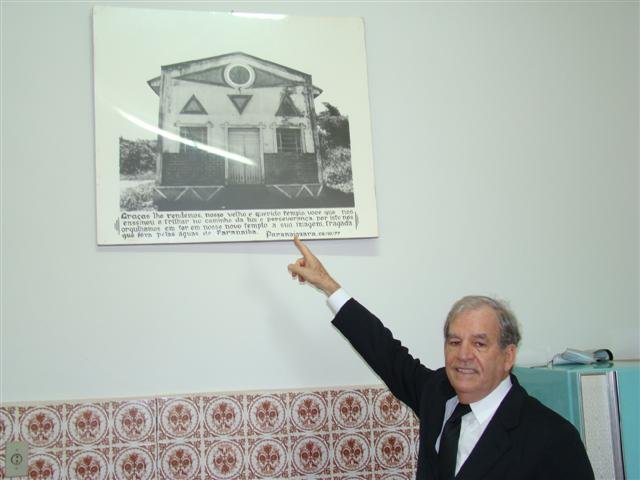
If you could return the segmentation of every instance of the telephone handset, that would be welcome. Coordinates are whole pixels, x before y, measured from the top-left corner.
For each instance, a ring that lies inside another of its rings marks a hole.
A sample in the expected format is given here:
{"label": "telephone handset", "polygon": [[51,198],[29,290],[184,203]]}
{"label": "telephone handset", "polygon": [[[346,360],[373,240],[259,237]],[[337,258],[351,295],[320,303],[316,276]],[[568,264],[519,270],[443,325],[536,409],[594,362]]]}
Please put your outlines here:
{"label": "telephone handset", "polygon": [[613,360],[613,355],[611,351],[607,349],[600,349],[587,351],[568,348],[563,352],[554,356],[551,362],[552,365],[573,364],[589,364]]}

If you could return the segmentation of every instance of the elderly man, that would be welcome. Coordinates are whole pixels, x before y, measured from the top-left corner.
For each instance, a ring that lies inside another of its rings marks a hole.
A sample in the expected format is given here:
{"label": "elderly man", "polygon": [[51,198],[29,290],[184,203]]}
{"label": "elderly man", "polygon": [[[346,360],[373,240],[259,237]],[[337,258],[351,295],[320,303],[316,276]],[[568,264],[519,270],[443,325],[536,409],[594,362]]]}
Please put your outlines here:
{"label": "elderly man", "polygon": [[507,307],[497,300],[478,296],[464,297],[452,307],[444,326],[445,368],[431,370],[412,357],[407,350],[375,316],[348,295],[328,273],[321,263],[299,239],[293,241],[303,256],[287,267],[292,276],[302,282],[308,282],[328,295],[328,302],[335,315],[333,323],[397,397],[413,410],[420,420],[419,452],[416,479],[514,479],[566,480],[593,479],[594,475],[579,434],[569,422],[528,395],[511,373],[520,337],[516,319]]}

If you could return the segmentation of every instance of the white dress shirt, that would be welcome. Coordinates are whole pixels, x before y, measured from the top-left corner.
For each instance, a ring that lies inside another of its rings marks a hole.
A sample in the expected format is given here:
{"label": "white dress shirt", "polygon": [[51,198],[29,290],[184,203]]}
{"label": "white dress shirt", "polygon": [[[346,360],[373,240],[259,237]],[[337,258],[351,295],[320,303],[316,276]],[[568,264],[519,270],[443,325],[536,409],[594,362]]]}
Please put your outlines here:
{"label": "white dress shirt", "polygon": [[[495,389],[481,400],[470,404],[471,411],[462,417],[460,434],[457,453],[455,475],[467,459],[503,400],[509,391],[512,385],[511,379],[508,375]],[[326,300],[334,316],[351,297],[344,289],[340,288]],[[440,438],[444,425],[451,415],[459,402],[458,397],[455,396],[446,401],[443,424],[435,446],[437,451],[439,451]]]}
{"label": "white dress shirt", "polygon": [[334,315],[338,314],[337,313],[342,307],[351,297],[343,288],[339,288],[338,290],[334,292],[331,296],[328,297],[327,302],[329,307]]}
{"label": "white dress shirt", "polygon": [[[512,385],[511,379],[508,375],[493,391],[479,401],[470,404],[471,411],[462,417],[460,434],[457,453],[455,475],[467,459],[495,413],[500,404],[509,391]],[[444,425],[451,415],[459,402],[457,395],[447,400],[445,407],[445,412],[443,426],[436,442],[436,450],[439,451],[440,438]]]}

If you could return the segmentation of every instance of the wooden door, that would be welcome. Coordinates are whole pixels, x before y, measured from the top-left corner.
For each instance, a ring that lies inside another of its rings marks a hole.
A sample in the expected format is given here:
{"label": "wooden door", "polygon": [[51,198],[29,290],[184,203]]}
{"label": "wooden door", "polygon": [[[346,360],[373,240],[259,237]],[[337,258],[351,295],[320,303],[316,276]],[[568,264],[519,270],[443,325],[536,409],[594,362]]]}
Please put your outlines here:
{"label": "wooden door", "polygon": [[228,167],[228,184],[262,184],[260,148],[260,133],[258,128],[230,128],[228,131],[228,143],[230,151],[241,155],[254,161],[255,165],[248,165],[231,159],[227,159]]}

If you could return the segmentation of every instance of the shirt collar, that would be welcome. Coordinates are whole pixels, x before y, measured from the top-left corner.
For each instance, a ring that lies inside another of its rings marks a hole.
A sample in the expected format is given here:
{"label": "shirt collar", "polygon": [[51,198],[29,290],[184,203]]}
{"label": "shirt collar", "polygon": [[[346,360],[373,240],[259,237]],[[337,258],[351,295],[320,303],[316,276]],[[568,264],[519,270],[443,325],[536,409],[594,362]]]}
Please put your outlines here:
{"label": "shirt collar", "polygon": [[477,421],[481,424],[493,416],[498,407],[509,391],[512,386],[510,375],[507,375],[507,377],[501,381],[495,389],[482,399],[476,402],[470,404],[471,409]]}

